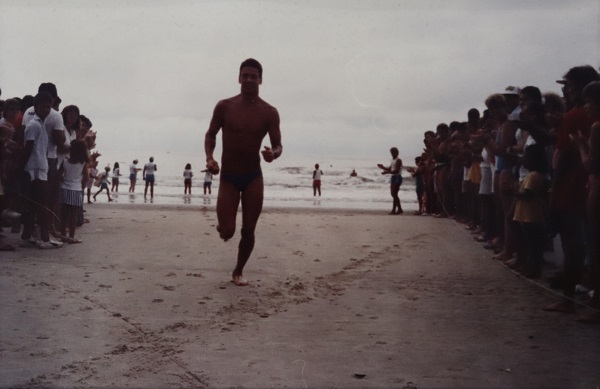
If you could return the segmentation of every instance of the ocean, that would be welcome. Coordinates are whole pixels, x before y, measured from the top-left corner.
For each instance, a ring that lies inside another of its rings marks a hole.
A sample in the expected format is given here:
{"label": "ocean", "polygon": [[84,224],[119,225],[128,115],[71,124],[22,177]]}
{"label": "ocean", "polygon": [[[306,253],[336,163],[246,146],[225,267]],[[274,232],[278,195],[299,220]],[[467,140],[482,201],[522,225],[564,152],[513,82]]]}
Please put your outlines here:
{"label": "ocean", "polygon": [[[371,158],[335,157],[324,161],[309,157],[284,156],[270,164],[263,161],[262,166],[265,186],[264,195],[264,208],[311,208],[391,211],[392,201],[389,188],[389,175],[381,175],[378,163],[389,164],[391,157],[377,159]],[[155,177],[154,200],[144,201],[144,183],[139,172],[135,193],[128,193],[129,183],[129,167],[135,157],[139,160],[138,167],[143,168],[149,157],[133,156],[127,160],[121,156],[103,154],[99,159],[99,170],[108,165],[113,166],[114,162],[119,162],[121,173],[119,191],[111,194],[118,203],[143,203],[204,206],[210,209],[216,205],[219,182],[219,175],[213,178],[212,195],[203,195],[204,167],[203,155],[191,156],[167,152],[153,155],[158,168]],[[401,202],[404,210],[413,211],[418,209],[414,180],[407,171],[403,171],[403,182],[400,193]],[[315,163],[319,163],[322,171],[322,196],[313,197],[312,176]],[[192,195],[184,195],[183,173],[186,163],[191,163],[194,174],[192,181]],[[106,201],[106,195],[100,194],[97,201]],[[354,168],[357,173],[356,177],[349,176]]]}

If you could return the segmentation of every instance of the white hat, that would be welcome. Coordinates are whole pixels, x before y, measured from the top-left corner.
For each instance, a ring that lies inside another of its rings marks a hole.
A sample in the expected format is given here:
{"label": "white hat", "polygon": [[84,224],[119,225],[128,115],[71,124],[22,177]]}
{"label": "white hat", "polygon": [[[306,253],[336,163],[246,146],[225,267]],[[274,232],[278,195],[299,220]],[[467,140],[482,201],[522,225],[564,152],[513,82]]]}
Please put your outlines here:
{"label": "white hat", "polygon": [[508,95],[519,95],[521,90],[522,89],[516,86],[509,86],[505,88],[506,89],[499,94]]}

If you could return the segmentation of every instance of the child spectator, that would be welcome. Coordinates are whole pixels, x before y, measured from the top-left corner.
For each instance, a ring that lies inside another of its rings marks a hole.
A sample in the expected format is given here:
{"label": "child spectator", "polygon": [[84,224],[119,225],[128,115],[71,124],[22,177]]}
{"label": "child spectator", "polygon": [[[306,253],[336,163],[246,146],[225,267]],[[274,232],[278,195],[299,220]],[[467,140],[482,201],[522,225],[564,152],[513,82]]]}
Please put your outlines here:
{"label": "child spectator", "polygon": [[110,166],[106,166],[104,171],[100,176],[100,177],[95,178],[100,180],[100,188],[93,197],[95,203],[97,195],[101,193],[102,191],[106,189],[107,194],[109,203],[113,201],[110,195],[110,190],[108,186],[108,179],[110,170]]}
{"label": "child spectator", "polygon": [[112,186],[111,190],[114,192],[118,192],[119,180],[120,175],[121,177],[120,171],[120,167],[118,162],[115,162],[114,165],[112,173]]}
{"label": "child spectator", "polygon": [[517,245],[517,262],[518,269],[526,278],[539,278],[541,274],[545,244],[545,225],[548,213],[546,173],[546,159],[544,147],[538,144],[528,146],[525,150],[522,163],[529,172],[522,182],[518,191],[515,195],[515,207],[513,220],[519,223],[523,236],[516,236],[520,240]]}
{"label": "child spectator", "polygon": [[[80,140],[75,140],[71,142],[69,156],[64,161],[60,169],[59,174],[62,179],[59,195],[59,201],[61,205],[61,241],[71,243],[81,243],[81,240],[75,238],[75,230],[77,222],[78,211],[83,202],[83,187],[85,187],[89,175],[88,168],[88,160],[87,147],[84,141]],[[69,230],[68,238],[66,234],[67,226]]]}
{"label": "child spectator", "polygon": [[192,180],[193,174],[191,164],[187,163],[184,170],[183,174],[184,180],[184,194],[190,194],[191,196]]}

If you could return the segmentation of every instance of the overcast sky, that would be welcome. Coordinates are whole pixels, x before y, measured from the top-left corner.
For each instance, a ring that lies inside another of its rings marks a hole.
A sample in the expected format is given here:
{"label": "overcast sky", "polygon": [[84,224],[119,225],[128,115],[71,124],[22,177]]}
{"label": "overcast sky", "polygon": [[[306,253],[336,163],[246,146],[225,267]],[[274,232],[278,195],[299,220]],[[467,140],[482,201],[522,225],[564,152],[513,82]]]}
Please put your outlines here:
{"label": "overcast sky", "polygon": [[536,85],[543,91],[561,92],[556,81],[573,65],[590,64],[598,68],[600,61],[599,0],[566,1],[375,1],[371,0],[233,1],[110,1],[54,1],[0,0],[0,84],[2,99],[36,93],[40,82],[55,82],[64,105],[75,104],[93,121],[100,151],[110,148],[112,153],[143,149],[145,155],[164,151],[203,154],[203,139],[216,101],[240,93],[237,78],[240,61],[252,56],[260,61],[264,69],[261,96],[280,111],[284,153],[291,155],[386,155],[390,146],[398,146],[402,158],[411,159],[420,153],[423,131],[434,129],[439,122],[465,121],[468,108],[482,108],[485,97],[510,85]]}

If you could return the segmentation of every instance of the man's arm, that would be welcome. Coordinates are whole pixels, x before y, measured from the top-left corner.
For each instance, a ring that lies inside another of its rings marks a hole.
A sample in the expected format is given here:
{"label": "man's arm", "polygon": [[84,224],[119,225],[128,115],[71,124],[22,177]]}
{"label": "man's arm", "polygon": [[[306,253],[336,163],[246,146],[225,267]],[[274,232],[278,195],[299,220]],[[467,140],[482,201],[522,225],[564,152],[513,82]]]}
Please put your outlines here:
{"label": "man's arm", "polygon": [[220,169],[218,162],[214,158],[214,151],[216,147],[216,138],[218,133],[222,127],[223,123],[223,102],[221,101],[215,106],[209,127],[205,135],[205,140],[204,145],[206,157],[206,166],[208,171],[213,174],[218,174]]}
{"label": "man's arm", "polygon": [[21,170],[24,170],[25,167],[30,158],[31,155],[34,147],[34,141],[32,140],[27,140],[24,147],[23,151],[23,155],[22,164]]}
{"label": "man's arm", "polygon": [[269,163],[280,156],[282,153],[283,148],[281,142],[280,122],[280,118],[277,110],[273,107],[273,113],[269,125],[268,131],[271,147],[265,146],[265,149],[261,152],[265,161]]}

